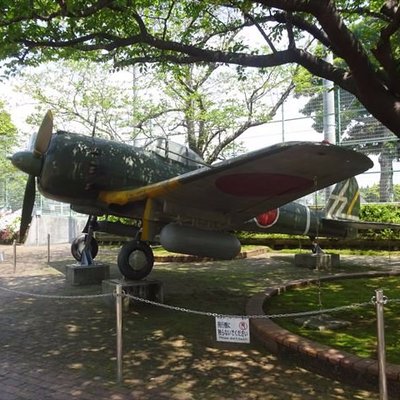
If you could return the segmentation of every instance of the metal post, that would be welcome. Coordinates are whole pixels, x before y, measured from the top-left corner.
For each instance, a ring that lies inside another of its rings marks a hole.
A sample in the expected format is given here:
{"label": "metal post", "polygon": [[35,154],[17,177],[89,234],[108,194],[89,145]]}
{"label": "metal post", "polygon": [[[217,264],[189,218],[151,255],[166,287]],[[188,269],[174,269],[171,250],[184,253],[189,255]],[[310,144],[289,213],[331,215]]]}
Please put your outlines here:
{"label": "metal post", "polygon": [[[334,94],[334,86],[333,82],[325,79],[323,81],[324,90],[323,93],[323,123],[324,139],[328,141],[332,144],[336,144],[336,137],[335,133],[336,129],[335,124],[335,109],[334,105],[335,101]],[[329,50],[324,60],[330,64],[333,64],[333,55]]]}
{"label": "metal post", "polygon": [[[332,144],[336,144],[335,112],[334,86],[333,82],[329,80],[323,79],[323,85],[324,89],[323,94],[323,125],[324,139]],[[328,51],[325,57],[325,61],[333,66],[333,53],[330,51]],[[332,187],[326,187],[325,190],[325,197],[327,200],[330,196],[332,191]]]}
{"label": "metal post", "polygon": [[13,243],[13,272],[16,273],[17,256],[16,247],[16,240],[14,240]]}
{"label": "metal post", "polygon": [[50,263],[50,234],[48,234],[47,237],[47,252],[48,254],[47,259],[47,263]]}
{"label": "metal post", "polygon": [[282,140],[283,144],[285,141],[285,122],[284,105],[284,101],[281,106],[281,124]]}
{"label": "metal post", "polygon": [[122,287],[119,283],[116,287],[116,312],[117,346],[117,379],[118,383],[122,383],[123,379],[122,362],[123,355],[122,348],[123,347],[122,340]]}
{"label": "metal post", "polygon": [[385,345],[384,328],[384,324],[383,305],[387,303],[387,298],[383,295],[383,291],[380,289],[375,291],[376,295],[376,309],[377,319],[378,353],[379,375],[380,400],[387,400],[388,397],[386,379],[386,362]]}

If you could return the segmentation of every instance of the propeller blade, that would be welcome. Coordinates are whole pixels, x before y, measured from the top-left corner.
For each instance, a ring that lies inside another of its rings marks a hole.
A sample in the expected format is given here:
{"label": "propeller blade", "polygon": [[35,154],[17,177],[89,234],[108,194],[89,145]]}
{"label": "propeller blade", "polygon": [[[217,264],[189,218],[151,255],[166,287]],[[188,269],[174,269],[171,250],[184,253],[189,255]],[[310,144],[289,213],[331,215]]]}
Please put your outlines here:
{"label": "propeller blade", "polygon": [[30,223],[31,223],[33,207],[34,207],[36,191],[35,186],[35,176],[29,175],[26,186],[24,195],[22,212],[19,236],[19,242],[23,242]]}
{"label": "propeller blade", "polygon": [[47,151],[50,142],[53,129],[53,116],[51,111],[49,110],[46,114],[42,122],[37,135],[34,145],[34,155],[39,157],[43,155]]}

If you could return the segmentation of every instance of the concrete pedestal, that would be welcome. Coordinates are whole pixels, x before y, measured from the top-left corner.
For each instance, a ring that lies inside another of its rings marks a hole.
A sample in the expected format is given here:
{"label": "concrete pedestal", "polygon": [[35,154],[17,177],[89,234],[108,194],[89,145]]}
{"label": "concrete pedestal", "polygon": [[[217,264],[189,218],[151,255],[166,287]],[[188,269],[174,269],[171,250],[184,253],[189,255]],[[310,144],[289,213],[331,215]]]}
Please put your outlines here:
{"label": "concrete pedestal", "polygon": [[[104,294],[112,292],[113,294],[116,290],[116,286],[121,284],[123,292],[129,295],[161,303],[165,302],[164,301],[164,293],[163,282],[154,280],[132,281],[120,279],[112,279],[110,280],[104,280],[102,283],[102,291]],[[123,302],[123,307],[126,311],[131,304],[135,303],[135,300],[128,297],[124,297]],[[114,305],[116,301],[112,301],[112,305]],[[141,301],[137,301],[138,303]]]}
{"label": "concrete pedestal", "polygon": [[95,264],[83,266],[78,264],[66,266],[66,279],[68,283],[75,286],[82,285],[100,284],[103,280],[108,279],[110,275],[109,270],[109,266],[104,264]]}
{"label": "concrete pedestal", "polygon": [[301,253],[295,255],[294,261],[296,266],[301,267],[305,267],[318,270],[330,270],[334,267],[338,267],[340,264],[340,256],[337,254],[326,254],[328,253],[312,254]]}

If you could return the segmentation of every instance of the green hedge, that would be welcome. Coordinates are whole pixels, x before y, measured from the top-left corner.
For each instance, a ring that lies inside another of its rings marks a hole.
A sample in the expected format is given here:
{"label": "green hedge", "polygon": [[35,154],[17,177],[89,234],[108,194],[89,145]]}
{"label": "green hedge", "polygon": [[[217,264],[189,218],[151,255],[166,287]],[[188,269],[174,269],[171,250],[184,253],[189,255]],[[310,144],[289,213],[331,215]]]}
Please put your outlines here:
{"label": "green hedge", "polygon": [[[400,224],[400,205],[383,203],[381,204],[362,204],[360,212],[360,220],[363,221],[373,222],[390,223]],[[400,231],[395,231],[388,229],[378,231],[359,231],[359,237],[366,238],[393,239],[393,238],[400,239]]]}

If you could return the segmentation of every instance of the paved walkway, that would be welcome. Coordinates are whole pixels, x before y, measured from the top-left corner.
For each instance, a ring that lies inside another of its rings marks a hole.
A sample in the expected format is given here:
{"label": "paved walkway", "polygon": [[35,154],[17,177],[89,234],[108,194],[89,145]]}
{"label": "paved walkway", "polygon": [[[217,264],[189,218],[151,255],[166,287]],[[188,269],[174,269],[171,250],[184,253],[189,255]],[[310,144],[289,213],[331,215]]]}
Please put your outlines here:
{"label": "paved walkway", "polygon": [[[88,297],[80,301],[60,298],[65,295],[91,296],[102,291],[98,285],[83,287],[72,287],[66,284],[62,269],[69,259],[69,245],[58,245],[51,248],[51,266],[47,265],[47,247],[17,247],[17,262],[14,274],[12,246],[0,246],[6,258],[0,264],[0,400],[34,399],[49,400],[77,399],[81,400],[168,399],[184,400],[199,399],[331,399],[339,400],[356,399],[378,399],[378,394],[350,387],[317,375],[278,359],[261,348],[253,345],[249,347],[216,345],[212,338],[205,338],[207,345],[200,347],[194,338],[181,327],[181,331],[172,332],[168,330],[168,320],[180,318],[146,309],[141,321],[152,334],[142,338],[140,328],[130,321],[126,322],[130,329],[128,347],[137,344],[138,350],[124,354],[124,385],[116,384],[115,337],[115,314],[103,299]],[[279,257],[261,256],[257,258],[235,261],[236,268],[276,268],[271,276],[265,277],[265,287],[289,279],[288,275],[309,273],[293,269],[285,256]],[[203,264],[180,264],[177,270],[186,272],[191,295],[203,296],[201,289],[190,275],[191,268],[196,278],[217,268],[234,273],[233,265],[222,261],[219,265]],[[166,288],[167,297],[172,301],[185,293],[174,293],[174,284],[171,280]],[[217,290],[206,292],[222,302]],[[111,262],[110,253],[105,253],[105,262]],[[388,261],[393,264],[397,260],[382,260],[382,268]],[[61,296],[51,300],[40,295]],[[21,292],[35,293],[35,296],[27,296]],[[163,266],[157,267],[163,273]],[[113,268],[111,274],[118,274]]]}

